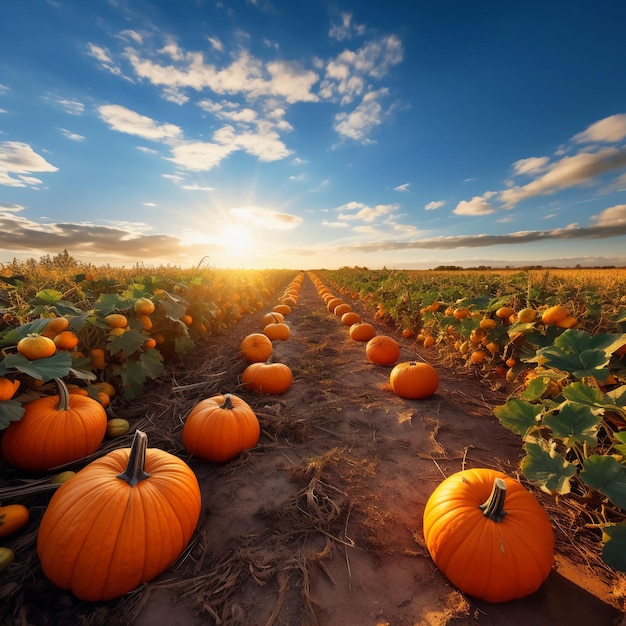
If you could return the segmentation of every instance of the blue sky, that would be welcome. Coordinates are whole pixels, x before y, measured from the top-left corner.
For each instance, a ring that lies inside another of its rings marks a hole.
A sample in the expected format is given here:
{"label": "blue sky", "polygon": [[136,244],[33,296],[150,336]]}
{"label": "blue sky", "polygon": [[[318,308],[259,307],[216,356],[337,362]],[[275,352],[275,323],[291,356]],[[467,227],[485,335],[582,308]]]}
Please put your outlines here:
{"label": "blue sky", "polygon": [[0,263],[68,250],[74,257],[95,263],[196,266],[200,261],[219,267],[311,269],[347,266],[427,268],[439,265],[626,264],[626,48],[623,44],[626,4],[614,1],[466,2],[235,0],[27,0],[2,5],[3,36],[0,45]]}

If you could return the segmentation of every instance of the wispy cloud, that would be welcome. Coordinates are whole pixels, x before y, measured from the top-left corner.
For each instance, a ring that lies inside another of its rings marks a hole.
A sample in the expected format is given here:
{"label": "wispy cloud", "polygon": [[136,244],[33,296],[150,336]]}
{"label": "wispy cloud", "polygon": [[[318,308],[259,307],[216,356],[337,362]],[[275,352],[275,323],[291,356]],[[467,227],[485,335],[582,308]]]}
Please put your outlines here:
{"label": "wispy cloud", "polygon": [[410,184],[411,183],[405,183],[392,188],[395,190],[393,191],[404,192],[408,191]]}
{"label": "wispy cloud", "polygon": [[63,136],[72,141],[75,141],[79,142],[84,140],[85,138],[84,136],[76,133],[74,133],[64,128],[60,128],[58,129],[63,135]]}
{"label": "wispy cloud", "polygon": [[257,206],[247,206],[245,207],[238,207],[230,209],[230,211],[236,219],[241,220],[247,224],[251,224],[257,227],[272,230],[289,230],[299,226],[302,221],[301,217],[296,215],[262,208]]}
{"label": "wispy cloud", "polygon": [[49,163],[32,149],[29,144],[9,141],[0,143],[0,185],[15,187],[31,187],[35,188],[43,184],[41,180],[29,174],[34,173],[55,172],[59,169]]}
{"label": "wispy cloud", "polygon": [[445,204],[445,201],[431,201],[424,206],[425,210],[434,210],[439,208]]}

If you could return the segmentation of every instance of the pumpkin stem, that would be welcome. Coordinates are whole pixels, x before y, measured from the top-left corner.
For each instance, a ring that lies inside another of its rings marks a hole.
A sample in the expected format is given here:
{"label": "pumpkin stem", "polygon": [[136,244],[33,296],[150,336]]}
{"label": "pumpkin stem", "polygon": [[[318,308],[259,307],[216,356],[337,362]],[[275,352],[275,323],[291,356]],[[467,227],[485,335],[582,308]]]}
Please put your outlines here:
{"label": "pumpkin stem", "polygon": [[493,489],[487,501],[479,506],[485,516],[486,517],[496,522],[501,522],[507,513],[503,508],[506,495],[506,483],[502,478],[498,477],[494,481]]}
{"label": "pumpkin stem", "polygon": [[233,409],[233,406],[232,399],[231,395],[227,393],[224,397],[224,401],[223,404],[219,407],[222,409]]}
{"label": "pumpkin stem", "polygon": [[59,411],[67,411],[70,409],[69,396],[69,391],[64,381],[60,378],[54,378],[54,382],[56,383],[58,389],[59,397],[59,403],[56,410]]}
{"label": "pumpkin stem", "polygon": [[147,435],[142,431],[136,429],[132,442],[127,465],[125,471],[116,477],[127,482],[132,487],[151,475],[144,471],[147,447]]}

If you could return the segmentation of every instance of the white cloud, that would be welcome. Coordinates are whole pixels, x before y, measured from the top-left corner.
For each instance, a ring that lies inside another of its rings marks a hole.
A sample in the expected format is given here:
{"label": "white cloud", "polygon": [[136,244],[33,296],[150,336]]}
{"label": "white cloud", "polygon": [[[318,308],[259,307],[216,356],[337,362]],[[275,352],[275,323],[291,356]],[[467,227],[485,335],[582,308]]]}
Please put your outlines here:
{"label": "white cloud", "polygon": [[572,156],[567,156],[548,166],[545,174],[523,186],[516,186],[500,192],[499,200],[503,202],[506,208],[511,208],[521,201],[539,195],[546,195],[555,193],[560,190],[583,184],[591,183],[593,179],[601,175],[626,166],[626,148],[617,148],[609,147],[595,153],[585,152]]}
{"label": "white cloud", "polygon": [[207,38],[211,45],[213,49],[219,51],[219,52],[223,52],[224,48],[223,44],[219,38],[215,37],[209,37]]}
{"label": "white cloud", "polygon": [[544,171],[549,161],[549,157],[532,157],[530,158],[522,159],[515,162],[513,165],[514,175],[520,175],[533,174]]}
{"label": "white cloud", "polygon": [[616,114],[598,121],[591,125],[584,131],[574,136],[573,140],[578,143],[597,142],[601,142],[610,143],[622,141],[626,136],[626,114]]}
{"label": "white cloud", "polygon": [[[50,164],[41,156],[32,150],[31,146],[25,143],[8,141],[0,144],[0,185],[15,187],[38,187],[43,181],[28,175],[33,172],[57,172],[58,168]],[[12,174],[17,175],[15,179]]]}
{"label": "white cloud", "polygon": [[494,207],[487,201],[497,194],[495,193],[497,192],[489,191],[480,196],[475,196],[469,201],[461,201],[453,211],[454,214],[461,215],[487,215],[495,212]]}
{"label": "white cloud", "polygon": [[256,206],[249,206],[245,207],[236,207],[229,210],[237,220],[241,220],[244,223],[253,225],[257,227],[273,230],[289,230],[298,226],[302,221],[302,217],[295,215],[271,210]]}
{"label": "white cloud", "polygon": [[392,188],[395,190],[393,191],[403,192],[408,191],[410,184],[411,183],[405,183]]}
{"label": "white cloud", "polygon": [[339,219],[344,220],[360,220],[366,222],[374,222],[379,218],[394,212],[398,210],[399,205],[395,204],[378,205],[372,207],[360,202],[352,201],[334,209],[339,213]]}
{"label": "white cloud", "polygon": [[172,140],[182,137],[182,130],[178,126],[171,124],[162,124],[160,125],[150,118],[146,117],[119,105],[103,105],[97,109],[102,119],[106,123],[113,129],[117,131],[137,136],[154,141]]}
{"label": "white cloud", "polygon": [[445,202],[443,201],[432,201],[425,205],[425,210],[434,210],[439,208],[445,204]]}
{"label": "white cloud", "polygon": [[101,68],[106,70],[117,76],[123,76],[121,69],[116,64],[112,58],[109,51],[105,48],[88,42],[87,46],[89,55],[96,59],[99,63]]}
{"label": "white cloud", "polygon": [[215,143],[195,141],[186,141],[177,145],[172,148],[172,157],[167,159],[184,169],[192,171],[208,171],[219,165],[220,162],[230,154],[237,149],[235,145],[224,145],[219,143]]}
{"label": "white cloud", "polygon": [[367,27],[363,24],[353,24],[352,21],[353,14],[348,12],[342,12],[340,18],[340,23],[336,23],[332,24],[329,30],[329,37],[338,41],[342,41],[350,38],[356,35],[363,35]]}
{"label": "white cloud", "polygon": [[609,227],[622,226],[626,225],[626,204],[622,204],[607,208],[598,214],[591,217],[591,221],[594,222],[596,226],[604,226]]}
{"label": "white cloud", "polygon": [[374,127],[380,124],[384,115],[382,106],[378,101],[379,98],[387,94],[387,89],[383,88],[378,90],[367,93],[360,104],[351,113],[338,113],[335,117],[334,129],[344,138],[348,138],[361,143],[375,143],[368,136]]}
{"label": "white cloud", "polygon": [[64,108],[65,112],[71,115],[83,115],[85,107],[83,103],[75,100],[63,99],[58,99],[55,101]]}
{"label": "white cloud", "polygon": [[83,135],[77,134],[70,131],[64,128],[60,128],[58,129],[63,135],[63,136],[72,141],[82,141],[86,138]]}

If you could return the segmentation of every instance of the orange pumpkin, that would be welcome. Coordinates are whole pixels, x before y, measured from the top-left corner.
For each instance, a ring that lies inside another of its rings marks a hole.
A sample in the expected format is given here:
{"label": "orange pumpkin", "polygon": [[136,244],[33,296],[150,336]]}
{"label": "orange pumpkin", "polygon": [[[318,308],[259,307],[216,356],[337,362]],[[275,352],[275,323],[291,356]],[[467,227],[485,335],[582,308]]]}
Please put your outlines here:
{"label": "orange pumpkin", "polygon": [[280,395],[290,388],[292,381],[292,373],[290,369],[286,364],[276,362],[272,363],[254,363],[249,365],[244,371],[242,375],[242,384],[244,389],[257,391],[262,394],[275,395]]}
{"label": "orange pumpkin", "polygon": [[272,343],[268,336],[262,333],[252,333],[244,337],[240,345],[240,349],[243,354],[245,359],[250,363],[266,361],[271,356],[273,349]]}
{"label": "orange pumpkin", "polygon": [[399,396],[408,399],[422,399],[431,396],[437,391],[439,382],[437,371],[430,365],[423,362],[407,361],[396,364],[390,374],[390,385],[393,391]]}
{"label": "orange pumpkin", "polygon": [[350,338],[356,341],[368,341],[373,338],[376,334],[376,330],[370,323],[366,322],[357,322],[350,327],[349,334]]}
{"label": "orange pumpkin", "polygon": [[14,396],[18,389],[20,385],[20,380],[11,380],[5,377],[0,377],[0,401],[5,401],[10,399]]}
{"label": "orange pumpkin", "polygon": [[87,465],[59,487],[52,497],[41,521],[37,539],[37,550],[44,573],[58,587],[71,590],[80,600],[91,601],[109,600],[123,595],[162,573],[184,550],[196,527],[201,509],[201,494],[195,474],[181,459],[160,449],[147,448],[147,436],[141,431],[136,431],[131,448],[117,449]]}
{"label": "orange pumpkin", "polygon": [[351,326],[362,321],[360,316],[357,312],[353,311],[345,312],[341,317],[341,321],[343,325],[347,326]]}
{"label": "orange pumpkin", "polygon": [[352,307],[350,304],[343,302],[335,307],[333,310],[333,314],[338,317],[341,318],[344,314],[349,312],[352,311]]}
{"label": "orange pumpkin", "polygon": [[17,351],[26,358],[32,361],[49,357],[55,354],[57,347],[53,340],[42,335],[30,334],[18,341],[17,346]]}
{"label": "orange pumpkin", "polygon": [[0,538],[3,538],[15,532],[25,526],[29,520],[29,511],[27,507],[21,504],[10,504],[12,505],[0,506]]}
{"label": "orange pumpkin", "polygon": [[383,335],[377,335],[368,341],[366,345],[366,357],[372,364],[386,366],[393,365],[398,359],[400,355],[400,348],[398,344],[393,338]]}
{"label": "orange pumpkin", "polygon": [[284,315],[278,312],[269,312],[263,316],[262,321],[262,326],[264,327],[271,323],[279,323],[284,321]]}
{"label": "orange pumpkin", "polygon": [[187,451],[191,454],[210,461],[220,463],[230,460],[245,450],[252,448],[257,444],[260,434],[260,425],[252,407],[242,399],[231,394],[212,396],[203,400],[194,406],[186,419],[182,435],[183,443]]}
{"label": "orange pumpkin", "polygon": [[4,432],[0,445],[3,457],[11,466],[30,471],[43,471],[78,460],[96,451],[104,439],[107,425],[107,413],[100,403],[89,397],[68,393],[67,387],[61,379],[55,379],[59,394],[32,400],[24,405],[25,410],[21,420],[11,422]]}
{"label": "orange pumpkin", "polygon": [[449,580],[464,593],[489,602],[504,602],[525,597],[538,589],[551,572],[554,561],[554,539],[552,527],[546,513],[534,496],[517,481],[496,470],[477,468],[462,471],[452,475],[439,484],[426,503],[423,515],[423,529],[426,545],[436,565]]}
{"label": "orange pumpkin", "polygon": [[267,325],[263,330],[263,334],[267,336],[271,340],[287,340],[290,336],[290,329],[288,325],[283,322],[279,323],[272,323]]}
{"label": "orange pumpkin", "polygon": [[565,306],[561,305],[557,305],[550,307],[544,311],[541,317],[542,324],[550,325],[555,325],[557,324],[569,316],[569,311]]}

